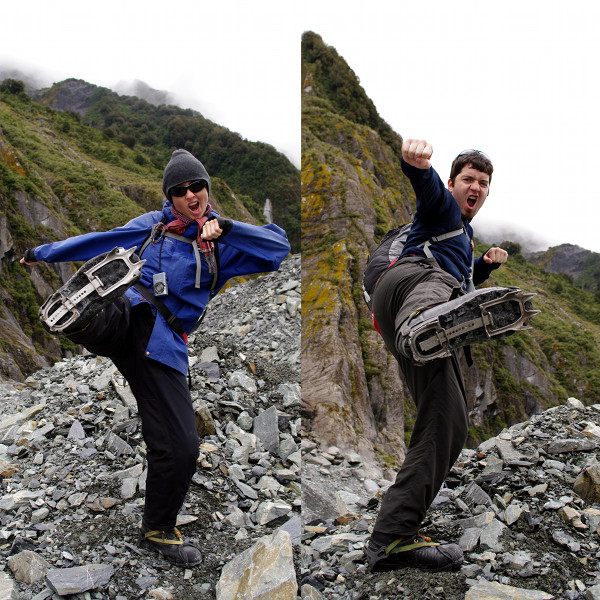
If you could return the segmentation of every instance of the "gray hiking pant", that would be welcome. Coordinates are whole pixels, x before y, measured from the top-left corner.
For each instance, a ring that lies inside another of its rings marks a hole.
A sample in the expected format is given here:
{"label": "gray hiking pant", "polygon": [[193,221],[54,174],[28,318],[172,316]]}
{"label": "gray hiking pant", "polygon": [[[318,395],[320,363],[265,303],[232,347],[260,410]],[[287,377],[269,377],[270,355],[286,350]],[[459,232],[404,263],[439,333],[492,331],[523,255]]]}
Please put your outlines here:
{"label": "gray hiking pant", "polygon": [[386,491],[374,528],[376,532],[406,537],[417,532],[429,508],[466,441],[468,430],[468,416],[464,383],[456,355],[432,361],[421,366],[416,366],[397,351],[395,339],[403,324],[416,310],[447,301],[461,293],[456,279],[441,269],[434,260],[415,256],[403,258],[387,270],[378,283],[373,296],[373,314],[387,347],[397,360],[417,409],[417,416],[406,457],[393,485]]}

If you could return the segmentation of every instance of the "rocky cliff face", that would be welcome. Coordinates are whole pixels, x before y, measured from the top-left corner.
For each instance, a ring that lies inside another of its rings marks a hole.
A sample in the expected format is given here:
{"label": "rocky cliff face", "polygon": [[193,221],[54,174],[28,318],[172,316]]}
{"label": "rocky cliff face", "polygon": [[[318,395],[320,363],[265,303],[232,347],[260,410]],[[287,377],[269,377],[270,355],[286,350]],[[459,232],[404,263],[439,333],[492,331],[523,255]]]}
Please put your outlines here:
{"label": "rocky cliff face", "polygon": [[586,263],[591,251],[572,244],[563,244],[545,251],[533,253],[527,255],[527,259],[533,263],[542,266],[549,271],[555,273],[562,273],[576,279],[580,276],[586,267]]}
{"label": "rocky cliff face", "polygon": [[36,101],[42,101],[53,109],[63,111],[72,111],[83,117],[91,105],[92,101],[92,97],[97,87],[82,80],[72,79],[67,79],[59,86],[33,91],[28,94]]}
{"label": "rocky cliff face", "polygon": [[394,219],[401,222],[408,217],[406,183],[399,171],[396,157],[375,131],[350,121],[319,104],[318,85],[309,68],[304,82],[302,190],[303,259],[303,322],[302,351],[303,397],[311,418],[310,424],[324,441],[371,458],[374,465],[377,457],[393,460],[404,456],[404,414],[401,396],[403,387],[393,362],[373,328],[362,295],[360,279],[376,235]]}

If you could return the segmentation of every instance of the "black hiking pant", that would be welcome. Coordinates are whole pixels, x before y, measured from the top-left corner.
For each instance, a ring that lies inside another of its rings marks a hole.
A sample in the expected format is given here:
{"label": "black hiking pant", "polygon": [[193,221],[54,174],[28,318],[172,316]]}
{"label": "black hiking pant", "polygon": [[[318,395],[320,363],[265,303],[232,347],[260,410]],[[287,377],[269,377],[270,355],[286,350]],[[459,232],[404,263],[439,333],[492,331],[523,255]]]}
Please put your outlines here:
{"label": "black hiking pant", "polygon": [[415,310],[447,301],[460,292],[456,280],[440,268],[434,260],[418,257],[406,257],[390,267],[377,284],[373,299],[373,313],[385,343],[397,360],[417,409],[417,415],[406,457],[393,485],[386,491],[374,528],[375,532],[400,536],[409,536],[416,533],[463,446],[468,435],[468,416],[464,383],[456,355],[432,361],[421,366],[416,366],[398,352],[395,343],[397,333],[406,320]]}
{"label": "black hiking pant", "polygon": [[128,299],[124,295],[100,312],[86,329],[68,337],[75,343],[84,345],[90,352],[110,358],[128,382],[136,399],[142,423],[142,434],[147,446],[147,456],[148,468],[143,522],[148,528],[164,530],[173,528],[194,474],[199,450],[199,439],[196,428],[195,416],[186,378],[181,372],[145,356],[145,351],[155,320],[151,307],[145,302],[132,308]]}

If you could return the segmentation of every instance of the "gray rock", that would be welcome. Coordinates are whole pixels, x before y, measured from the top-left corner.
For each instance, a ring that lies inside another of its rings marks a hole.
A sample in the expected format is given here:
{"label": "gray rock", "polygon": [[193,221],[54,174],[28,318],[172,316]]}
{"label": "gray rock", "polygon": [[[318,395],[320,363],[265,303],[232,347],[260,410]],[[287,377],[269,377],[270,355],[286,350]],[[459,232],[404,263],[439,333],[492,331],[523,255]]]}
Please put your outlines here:
{"label": "gray rock", "polygon": [[585,600],[600,600],[600,584],[597,584],[590,587],[586,590],[585,589],[584,596]]}
{"label": "gray rock", "polygon": [[257,524],[264,525],[272,521],[289,513],[293,509],[290,505],[282,501],[272,502],[268,501],[260,504],[256,512]]}
{"label": "gray rock", "polygon": [[33,551],[25,550],[17,554],[8,557],[7,563],[14,575],[16,580],[23,583],[30,584],[34,583],[45,577],[50,565],[47,561]]}
{"label": "gray rock", "polygon": [[324,598],[320,592],[316,588],[311,585],[307,584],[303,584],[301,588],[301,596],[303,600],[323,600]]}
{"label": "gray rock", "polygon": [[36,524],[41,522],[46,519],[50,512],[48,508],[43,507],[32,512],[31,517],[31,523],[35,525]]}
{"label": "gray rock", "polygon": [[91,386],[94,390],[99,391],[103,390],[108,387],[112,380],[114,374],[118,369],[111,363],[109,367],[107,368],[98,376],[92,381]]}
{"label": "gray rock", "polygon": [[472,507],[479,505],[483,505],[489,507],[492,505],[492,501],[488,494],[478,485],[474,482],[470,482],[465,491],[465,496],[467,503]]}
{"label": "gray rock", "polygon": [[256,491],[250,486],[240,481],[234,480],[236,486],[245,497],[255,500],[258,499],[258,495]]}
{"label": "gray rock", "polygon": [[77,441],[81,441],[85,439],[86,435],[82,425],[78,420],[74,420],[72,424],[67,437],[73,439]]}
{"label": "gray rock", "polygon": [[294,515],[285,523],[280,527],[281,530],[287,532],[290,536],[291,541],[293,546],[298,546],[301,544],[302,524],[302,520],[300,515]]}
{"label": "gray rock", "polygon": [[514,569],[518,571],[533,563],[533,559],[531,554],[527,552],[523,551],[516,551],[513,553],[505,553],[503,558],[504,562]]}
{"label": "gray rock", "polygon": [[246,431],[251,431],[253,424],[253,419],[247,411],[243,411],[243,412],[239,414],[236,421],[240,428]]}
{"label": "gray rock", "polygon": [[283,406],[287,408],[301,405],[301,389],[299,383],[283,383],[278,386],[277,391],[279,393],[283,396]]}
{"label": "gray rock", "polygon": [[585,405],[579,400],[578,399],[573,397],[569,397],[566,402],[566,406],[569,408],[573,408],[577,410],[583,410],[585,409]]}
{"label": "gray rock", "polygon": [[520,517],[523,511],[521,507],[515,504],[510,504],[505,510],[505,523],[509,526],[516,522]]}
{"label": "gray rock", "polygon": [[261,412],[254,420],[253,427],[253,432],[260,440],[266,450],[273,454],[279,453],[279,433],[277,411],[276,406],[272,406],[266,410]]}
{"label": "gray rock", "polygon": [[0,571],[0,600],[19,600],[19,595],[16,584],[8,574],[4,572]]}
{"label": "gray rock", "polygon": [[291,455],[298,450],[298,447],[291,436],[283,439],[279,445],[279,456],[284,462]]}
{"label": "gray rock", "polygon": [[250,548],[237,556],[223,567],[219,581],[216,588],[216,600],[237,600],[243,598],[251,598],[255,600],[295,600],[298,589],[294,567],[292,546],[289,534],[278,529],[271,535],[260,539]]}
{"label": "gray rock", "polygon": [[225,521],[234,528],[239,529],[243,528],[246,524],[244,512],[237,507],[232,507],[230,513],[225,517]]}
{"label": "gray rock", "polygon": [[199,359],[201,363],[218,363],[220,359],[219,356],[218,350],[216,346],[210,346],[203,349],[200,355]]}
{"label": "gray rock", "polygon": [[131,446],[117,435],[114,434],[110,429],[105,432],[104,440],[106,444],[106,448],[112,452],[117,456],[126,455],[134,455],[135,453]]}
{"label": "gray rock", "polygon": [[60,595],[73,594],[84,592],[108,584],[114,572],[114,568],[110,565],[100,564],[91,564],[83,566],[61,569],[50,569],[46,576],[46,583],[52,590]]}
{"label": "gray rock", "polygon": [[481,475],[482,479],[489,480],[501,474],[503,470],[504,465],[504,461],[492,454],[489,454],[486,458],[486,466],[483,471]]}
{"label": "gray rock", "polygon": [[462,550],[466,552],[470,552],[476,547],[479,540],[481,529],[476,527],[467,529],[459,539],[458,544]]}
{"label": "gray rock", "polygon": [[464,600],[554,600],[555,596],[542,591],[519,588],[513,586],[501,584],[497,582],[490,582],[482,579],[467,591]]}
{"label": "gray rock", "polygon": [[46,400],[33,406],[25,409],[20,412],[19,413],[3,417],[0,421],[0,433],[16,425],[20,425],[31,419],[43,410],[46,405]]}
{"label": "gray rock", "polygon": [[321,554],[324,554],[340,550],[345,551],[349,551],[349,546],[358,542],[362,542],[368,537],[350,533],[340,533],[342,534],[326,535],[312,540],[310,546]]}
{"label": "gray rock", "polygon": [[[137,414],[137,402],[127,381],[119,375],[117,377],[117,372],[113,372],[111,376],[111,382],[117,394],[123,403],[123,407],[120,409],[127,408],[127,419],[130,411],[133,414]],[[119,420],[122,420],[124,411],[119,415]],[[117,416],[116,411],[113,422]]]}
{"label": "gray rock", "polygon": [[585,438],[583,439],[562,439],[554,440],[549,443],[547,450],[548,454],[558,454],[570,452],[589,451],[596,449],[599,445],[591,440]]}
{"label": "gray rock", "polygon": [[121,498],[126,499],[132,498],[135,494],[137,489],[138,479],[137,477],[131,477],[122,479],[121,484],[120,492]]}
{"label": "gray rock", "polygon": [[250,377],[242,371],[234,371],[230,376],[228,381],[228,385],[230,388],[234,388],[238,387],[241,388],[247,392],[253,394],[257,392],[256,381]]}
{"label": "gray rock", "polygon": [[559,530],[552,531],[552,537],[555,542],[561,546],[567,547],[571,552],[578,552],[581,548],[581,544],[572,537],[564,532]]}
{"label": "gray rock", "polygon": [[497,519],[493,519],[490,523],[483,527],[480,533],[480,537],[479,542],[482,547],[487,548],[495,552],[501,552],[503,548],[499,538],[507,527]]}

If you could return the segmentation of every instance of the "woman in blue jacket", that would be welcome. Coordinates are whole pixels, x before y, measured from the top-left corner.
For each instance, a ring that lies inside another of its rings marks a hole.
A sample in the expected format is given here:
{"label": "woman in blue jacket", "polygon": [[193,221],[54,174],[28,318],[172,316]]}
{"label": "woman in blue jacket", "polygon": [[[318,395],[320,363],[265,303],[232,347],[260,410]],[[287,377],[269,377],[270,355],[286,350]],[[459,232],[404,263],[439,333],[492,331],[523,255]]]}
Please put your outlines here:
{"label": "woman in blue jacket", "polygon": [[[177,514],[182,505],[196,467],[199,443],[192,404],[186,378],[188,369],[187,336],[202,315],[208,301],[231,277],[277,270],[290,249],[285,232],[275,225],[256,226],[221,218],[209,204],[210,178],[202,163],[185,150],[175,150],[163,173],[163,191],[167,199],[162,210],[145,214],[118,228],[105,232],[94,232],[27,250],[21,262],[30,265],[38,261],[55,262],[89,260],[72,279],[47,301],[40,311],[42,320],[47,328],[85,346],[90,352],[109,357],[128,381],[136,398],[142,422],[142,433],[147,446],[148,469],[145,504],[140,539],[141,545],[160,551],[172,564],[193,567],[202,561],[200,550],[183,540],[175,526]],[[99,273],[99,278],[110,277],[127,262],[126,275],[120,282],[93,282],[92,271]],[[103,298],[93,291],[111,285],[116,289]],[[144,259],[136,265],[137,257],[122,248],[134,248]],[[109,253],[105,259],[95,258],[103,253]]]}

